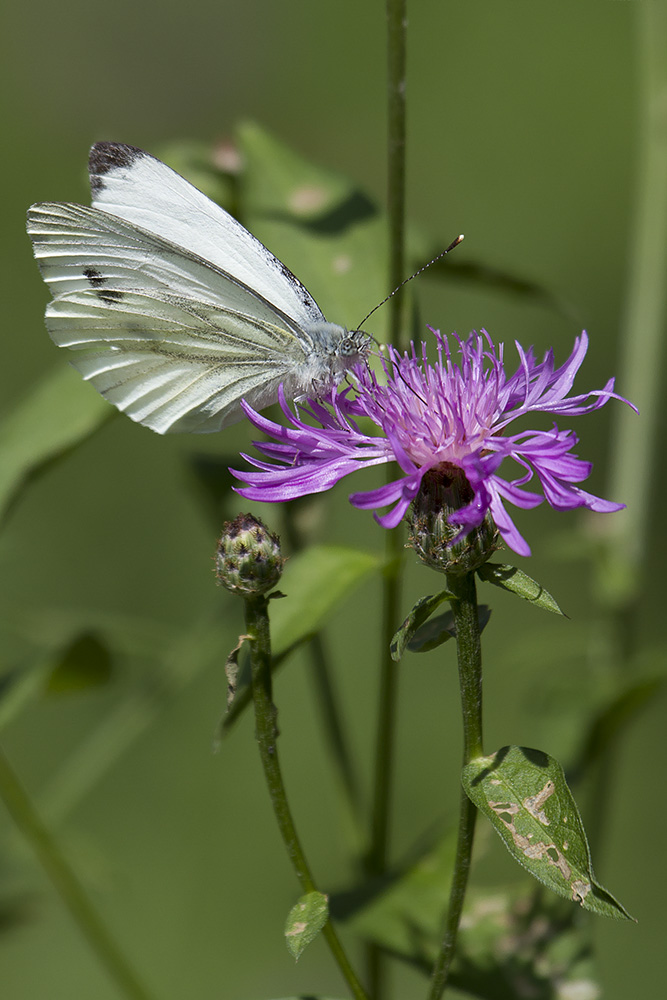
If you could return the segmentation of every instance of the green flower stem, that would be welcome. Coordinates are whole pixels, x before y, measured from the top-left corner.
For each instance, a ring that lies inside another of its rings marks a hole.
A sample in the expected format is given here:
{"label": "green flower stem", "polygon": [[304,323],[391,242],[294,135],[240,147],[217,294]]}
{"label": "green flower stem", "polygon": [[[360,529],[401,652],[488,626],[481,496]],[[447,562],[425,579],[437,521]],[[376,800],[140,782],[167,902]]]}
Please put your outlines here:
{"label": "green flower stem", "polygon": [[[447,575],[447,587],[457,598],[451,602],[456,627],[458,668],[463,720],[463,767],[482,754],[482,688],[481,643],[474,572],[463,575]],[[470,869],[477,810],[462,789],[461,796],[457,848],[444,936],[432,976],[428,1000],[438,1000],[445,990],[452,960],[454,956],[458,931]]]}
{"label": "green flower stem", "polygon": [[406,97],[407,0],[387,0],[388,90],[388,167],[387,190],[389,225],[389,290],[398,289],[389,302],[390,316],[390,341],[400,351],[402,338],[402,309],[403,289],[399,287],[404,279],[405,197]]}
{"label": "green flower stem", "polygon": [[40,862],[92,949],[125,996],[134,1000],[151,1000],[151,996],[141,983],[91,903],[77,877],[61,852],[55,839],[36,813],[28,796],[5,755],[0,750],[0,794],[10,814],[36,854]]}
{"label": "green flower stem", "polygon": [[[279,762],[277,746],[277,712],[272,700],[270,635],[268,611],[268,600],[263,594],[244,598],[246,630],[250,640],[253,701],[255,713],[256,735],[265,776],[278,826],[290,860],[304,893],[318,891],[299,840],[288,804]],[[335,960],[356,1000],[368,1000],[367,995],[356,976],[330,920],[322,930]]]}
{"label": "green flower stem", "polygon": [[[389,646],[399,618],[402,540],[399,531],[387,531],[386,536],[386,569],[383,586],[383,618],[380,636],[380,691],[375,751],[374,784],[370,842],[365,866],[368,873],[379,878],[386,870],[389,842],[391,800],[392,796],[397,686],[397,666],[391,658]],[[403,289],[399,287],[404,278],[406,103],[406,46],[407,27],[406,0],[387,0],[388,101],[387,200],[389,223],[389,290],[398,289],[389,302],[389,339],[399,350],[402,340],[402,311]],[[366,950],[366,963],[371,996],[377,999],[384,994],[384,960],[378,947],[370,943]],[[393,468],[388,466],[387,477],[393,477]]]}

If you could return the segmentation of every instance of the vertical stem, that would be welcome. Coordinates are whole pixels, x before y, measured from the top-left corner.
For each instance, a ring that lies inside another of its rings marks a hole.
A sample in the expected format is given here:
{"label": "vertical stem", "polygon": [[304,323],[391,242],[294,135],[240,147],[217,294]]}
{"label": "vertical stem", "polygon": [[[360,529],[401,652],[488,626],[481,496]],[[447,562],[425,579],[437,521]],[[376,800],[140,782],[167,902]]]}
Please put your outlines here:
{"label": "vertical stem", "polygon": [[[621,678],[626,675],[636,649],[643,581],[652,526],[651,505],[655,503],[654,474],[657,438],[662,422],[661,397],[665,363],[664,332],[667,307],[667,131],[667,6],[659,2],[635,5],[637,28],[636,64],[638,76],[639,126],[634,223],[631,235],[627,301],[622,325],[618,369],[623,375],[618,389],[639,407],[639,417],[626,406],[615,407],[608,497],[627,501],[627,507],[605,522],[605,544],[598,559],[597,582],[604,629],[608,637],[604,655],[595,665]],[[606,818],[611,800],[606,790],[613,787],[613,756],[605,752],[585,776],[592,795],[587,810],[587,834],[595,857],[599,857],[602,839],[609,826]]]}
{"label": "vertical stem", "polygon": [[[463,575],[447,575],[447,587],[457,598],[451,602],[456,625],[457,653],[463,724],[463,768],[473,759],[482,754],[482,683],[481,644],[474,572]],[[439,1000],[446,987],[451,963],[455,953],[456,942],[470,868],[476,818],[476,809],[462,789],[461,793],[457,848],[444,935],[439,954],[435,964],[427,1000]]]}
{"label": "vertical stem", "polygon": [[[400,558],[402,542],[399,531],[387,531],[386,536],[386,570],[383,585],[383,616],[380,640],[380,685],[374,773],[374,795],[372,811],[370,843],[366,861],[368,873],[380,877],[387,868],[394,753],[397,683],[397,666],[391,658],[389,647],[398,620],[400,601]],[[388,94],[388,170],[387,193],[389,224],[389,290],[397,289],[404,277],[406,88],[406,37],[407,31],[406,0],[387,0]],[[377,1000],[384,994],[382,957],[378,948],[372,944],[367,947],[367,966],[371,996]],[[390,317],[390,341],[400,349],[403,293],[401,288],[389,301]]]}
{"label": "vertical stem", "polygon": [[610,594],[608,583],[605,589],[609,604],[621,605],[637,600],[651,523],[648,513],[652,497],[650,486],[655,459],[656,434],[662,419],[660,404],[664,362],[664,328],[667,303],[667,131],[667,6],[659,3],[638,4],[635,9],[639,29],[636,59],[639,73],[640,123],[635,224],[631,239],[632,246],[628,295],[622,335],[619,369],[623,374],[621,389],[640,409],[641,419],[626,407],[616,407],[610,491],[611,498],[628,498],[628,507],[609,520],[607,565],[600,567],[601,585],[610,580],[616,585]]}
{"label": "vertical stem", "polygon": [[[263,594],[245,598],[246,629],[251,642],[251,662],[253,698],[255,711],[256,735],[262,764],[274,812],[284,844],[297,877],[305,893],[318,891],[297,834],[287,799],[278,756],[277,741],[276,709],[272,701],[270,636],[267,599]],[[329,919],[323,929],[323,934],[338,966],[356,1000],[368,1000],[367,995],[356,976],[333,927]]]}
{"label": "vertical stem", "polygon": [[94,953],[125,996],[134,1000],[150,1000],[150,995],[141,983],[90,901],[76,875],[62,854],[54,837],[38,816],[29,798],[4,754],[0,751],[0,793],[10,814],[29,843]]}
{"label": "vertical stem", "polygon": [[[389,221],[389,291],[399,287],[404,278],[405,186],[406,110],[406,82],[407,0],[387,0],[388,48],[388,176],[387,196]],[[400,350],[402,337],[402,311],[403,289],[399,289],[390,301],[390,342]]]}

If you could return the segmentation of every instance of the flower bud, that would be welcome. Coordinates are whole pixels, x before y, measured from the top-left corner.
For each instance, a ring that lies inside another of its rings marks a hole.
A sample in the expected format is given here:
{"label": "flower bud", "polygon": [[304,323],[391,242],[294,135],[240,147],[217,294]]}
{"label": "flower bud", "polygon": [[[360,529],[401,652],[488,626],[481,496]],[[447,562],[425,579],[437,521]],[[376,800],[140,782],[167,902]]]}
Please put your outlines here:
{"label": "flower bud", "polygon": [[239,514],[234,520],[225,523],[216,554],[216,574],[218,582],[234,593],[245,595],[259,595],[274,587],[280,579],[285,561],[281,554],[279,537],[269,532],[263,524],[251,514]]}
{"label": "flower bud", "polygon": [[422,562],[434,569],[450,574],[460,574],[472,572],[489,559],[497,547],[499,534],[488,511],[480,525],[461,536],[461,525],[449,523],[449,517],[472,501],[474,494],[462,470],[452,463],[444,462],[425,473],[420,489],[412,503],[407,519],[410,532],[408,545],[416,551]]}

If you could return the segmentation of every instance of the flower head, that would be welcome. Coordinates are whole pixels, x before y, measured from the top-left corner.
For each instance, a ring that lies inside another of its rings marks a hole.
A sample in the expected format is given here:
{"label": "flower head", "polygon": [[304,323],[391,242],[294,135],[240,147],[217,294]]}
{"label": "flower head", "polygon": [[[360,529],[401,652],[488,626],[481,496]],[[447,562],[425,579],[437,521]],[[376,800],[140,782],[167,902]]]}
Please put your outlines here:
{"label": "flower head", "polygon": [[[424,342],[403,355],[390,346],[383,360],[384,381],[362,364],[354,368],[353,385],[339,394],[334,389],[324,402],[310,400],[291,411],[282,392],[279,400],[289,426],[275,423],[241,403],[252,424],[275,440],[254,443],[269,462],[243,455],[258,471],[233,472],[248,485],[237,491],[247,499],[276,502],[327,490],[355,469],[396,461],[403,474],[375,490],[350,495],[351,504],[361,509],[390,508],[376,519],[384,528],[397,527],[430,470],[455,466],[461,469],[470,487],[471,499],[449,517],[450,524],[459,526],[461,537],[482,523],[489,512],[507,546],[524,556],[531,552],[506,510],[506,501],[528,510],[545,500],[558,510],[584,507],[604,513],[618,510],[625,506],[598,498],[577,486],[589,476],[592,466],[571,452],[579,438],[570,430],[523,430],[508,434],[511,423],[532,412],[572,416],[593,411],[615,396],[613,378],[601,389],[578,395],[568,395],[589,346],[586,332],[577,338],[570,358],[556,370],[551,349],[539,363],[532,352],[516,344],[520,365],[509,377],[504,368],[503,344],[497,348],[485,332],[455,339],[458,357],[451,352],[448,338],[433,330],[437,343],[437,362],[429,363]],[[519,477],[509,481],[499,474],[504,459],[512,459],[521,469]],[[357,420],[368,417],[379,431],[366,434]],[[537,476],[543,493],[531,492],[524,487]]]}

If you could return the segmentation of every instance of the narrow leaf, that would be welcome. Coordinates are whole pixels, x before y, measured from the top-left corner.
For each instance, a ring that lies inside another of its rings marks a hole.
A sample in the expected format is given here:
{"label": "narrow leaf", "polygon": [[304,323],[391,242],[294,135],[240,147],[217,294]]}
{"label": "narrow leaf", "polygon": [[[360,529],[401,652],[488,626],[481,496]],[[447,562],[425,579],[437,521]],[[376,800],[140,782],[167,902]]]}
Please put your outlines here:
{"label": "narrow leaf", "polygon": [[599,885],[594,878],[587,840],[579,813],[559,763],[541,751],[520,747],[505,747],[490,756],[477,758],[464,768],[462,776],[463,787],[474,804],[487,816],[514,858],[536,878],[555,892],[598,914],[619,918],[633,919],[608,891]]}
{"label": "narrow leaf", "polygon": [[[451,638],[456,637],[456,628],[452,611],[447,611],[430,619],[416,631],[406,647],[412,652],[426,652],[437,647]],[[484,630],[491,617],[491,609],[486,605],[478,605],[478,618],[480,631]]]}
{"label": "narrow leaf", "polygon": [[0,517],[4,516],[11,502],[26,479],[40,469],[46,462],[59,456],[91,434],[116,411],[70,368],[63,366],[55,370],[34,388],[0,423]]}
{"label": "narrow leaf", "polygon": [[237,682],[239,667],[238,660],[241,650],[246,642],[250,637],[246,635],[240,636],[237,644],[228,656],[225,665],[225,673],[227,680],[227,700],[226,698],[227,711],[231,707],[236,691]]}
{"label": "narrow leaf", "polygon": [[305,949],[320,932],[328,920],[329,915],[328,896],[319,892],[313,891],[301,897],[288,914],[285,929],[286,946],[297,962]]}
{"label": "narrow leaf", "polygon": [[564,612],[560,608],[554,598],[538,583],[515,566],[487,562],[476,571],[481,579],[514,594],[547,611],[564,616]]}
{"label": "narrow leaf", "polygon": [[391,658],[395,661],[400,660],[407,646],[415,633],[444,601],[449,600],[454,596],[448,591],[444,590],[434,595],[429,595],[419,599],[415,604],[391,640],[390,647]]}

